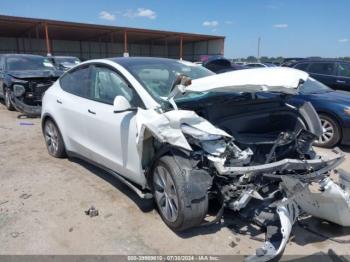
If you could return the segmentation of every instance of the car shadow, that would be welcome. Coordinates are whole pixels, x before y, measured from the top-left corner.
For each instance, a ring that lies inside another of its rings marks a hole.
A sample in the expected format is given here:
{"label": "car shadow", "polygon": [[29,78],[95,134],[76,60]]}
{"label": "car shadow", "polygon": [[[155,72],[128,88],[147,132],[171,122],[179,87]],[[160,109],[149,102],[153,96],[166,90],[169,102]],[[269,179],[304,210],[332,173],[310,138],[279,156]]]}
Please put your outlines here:
{"label": "car shadow", "polygon": [[[292,229],[290,240],[291,241],[300,246],[304,246],[310,244],[317,246],[321,249],[323,249],[325,240],[331,240],[340,244],[350,244],[350,227],[343,227],[336,224],[309,216],[299,220],[301,221],[295,223]],[[265,239],[265,228],[261,228],[241,217],[237,213],[228,210],[224,212],[223,218],[221,223],[208,226],[200,226],[184,232],[177,233],[178,236],[182,238],[189,238],[200,235],[204,235],[216,233],[224,228],[228,229],[238,238],[242,236],[248,237],[253,240],[263,243]],[[312,260],[301,260],[299,261],[310,261]],[[291,260],[295,262],[300,260]],[[344,261],[343,259],[338,261]]]}
{"label": "car shadow", "polygon": [[333,249],[328,249],[328,251],[327,252],[323,252],[323,251],[304,256],[290,256],[286,255],[282,256],[281,260],[279,261],[288,262],[312,262],[316,261],[321,262],[349,262],[349,259],[345,256],[336,254]]}
{"label": "car shadow", "polygon": [[312,243],[316,245],[318,243],[328,239],[334,242],[342,244],[350,244],[350,227],[343,227],[334,223],[312,217],[313,216],[308,216],[308,217],[300,219],[296,224],[293,229],[293,234],[294,236],[292,241],[301,246],[303,246]]}
{"label": "car shadow", "polygon": [[76,158],[68,157],[69,161],[76,163],[83,167],[95,175],[104,180],[113,186],[118,190],[130,198],[138,207],[142,212],[149,212],[153,210],[154,208],[154,203],[153,199],[143,199],[141,198],[131,189],[117,178],[111,174],[102,169],[87,162],[83,160]]}
{"label": "car shadow", "polygon": [[[350,242],[350,238],[343,238],[346,236],[350,235],[350,227],[342,227],[338,225],[311,217],[303,218],[300,223],[296,222],[292,229],[291,240],[298,245],[303,246],[312,243],[317,246],[317,243],[320,243],[320,249],[324,240],[331,238],[341,242],[343,241]],[[175,232],[176,235],[185,239],[201,235],[208,235],[213,234],[225,228],[229,230],[238,238],[241,236],[246,236],[255,241],[264,242],[265,234],[264,229],[259,227],[243,218],[236,212],[228,210],[225,210],[221,219],[221,222],[208,225],[204,224],[200,226],[189,229],[182,232]],[[156,208],[153,199],[142,199],[131,189],[117,178],[102,169],[91,164],[83,160],[76,158],[69,158],[69,160],[80,165],[95,175],[112,185],[118,190],[130,198],[138,207],[143,212],[149,212]],[[211,203],[211,208],[208,216],[205,222],[209,222],[215,218],[216,212],[220,207],[216,206]],[[299,258],[300,260],[290,260],[293,261],[310,261]]]}
{"label": "car shadow", "polygon": [[259,241],[264,241],[264,233],[262,229],[252,223],[251,223],[244,219],[236,212],[228,210],[225,210],[221,219],[220,223],[210,224],[211,225],[205,224],[213,220],[214,214],[212,213],[210,217],[206,219],[203,224],[197,227],[181,232],[176,233],[179,237],[184,238],[189,238],[194,237],[200,235],[206,235],[215,233],[225,228],[229,229],[232,233],[238,237],[241,235],[245,235],[250,237],[251,239]]}

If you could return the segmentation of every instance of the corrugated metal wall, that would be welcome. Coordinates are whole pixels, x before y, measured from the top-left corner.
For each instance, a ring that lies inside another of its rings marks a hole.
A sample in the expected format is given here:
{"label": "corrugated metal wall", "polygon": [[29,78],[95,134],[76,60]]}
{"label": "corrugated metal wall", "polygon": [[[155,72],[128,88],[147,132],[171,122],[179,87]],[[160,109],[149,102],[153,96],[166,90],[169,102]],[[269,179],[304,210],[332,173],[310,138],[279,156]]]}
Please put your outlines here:
{"label": "corrugated metal wall", "polygon": [[[124,51],[124,47],[123,43],[119,43],[88,41],[78,41],[56,40],[51,40],[52,51],[53,55],[67,55],[79,57],[83,60],[99,58],[122,56]],[[46,55],[46,47],[44,39],[26,38],[14,38],[0,37],[0,53],[28,53]],[[179,45],[154,45],[145,43],[145,44],[131,44],[128,44],[129,56],[144,56],[165,57],[179,59],[180,48]],[[218,39],[219,40],[213,40],[189,43],[183,43],[183,59],[190,61],[198,61],[201,55],[216,55],[221,54],[222,48],[222,40]]]}

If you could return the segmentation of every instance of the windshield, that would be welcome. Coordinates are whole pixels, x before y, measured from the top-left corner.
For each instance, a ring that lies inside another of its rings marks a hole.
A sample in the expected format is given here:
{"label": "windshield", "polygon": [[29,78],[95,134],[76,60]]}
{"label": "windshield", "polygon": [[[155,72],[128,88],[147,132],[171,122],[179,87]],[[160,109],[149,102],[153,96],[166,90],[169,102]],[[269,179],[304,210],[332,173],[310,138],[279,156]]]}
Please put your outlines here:
{"label": "windshield", "polygon": [[8,57],[6,60],[7,69],[10,70],[49,70],[54,68],[53,64],[46,58],[38,56],[15,56],[11,57]]}
{"label": "windshield", "polygon": [[314,79],[310,77],[304,82],[304,83],[299,86],[299,92],[302,94],[316,94],[329,92],[333,91],[333,90],[325,85]]}
{"label": "windshield", "polygon": [[[129,72],[136,78],[153,97],[159,101],[159,99],[163,100],[166,99],[170,92],[172,86],[175,80],[178,75],[183,74],[193,79],[200,78],[215,74],[200,65],[188,62],[183,61],[171,60],[143,60],[136,63],[132,63],[124,65]],[[194,94],[186,93],[186,96],[191,96],[202,95],[200,94]]]}
{"label": "windshield", "polygon": [[57,64],[67,63],[74,64],[79,64],[80,62],[81,61],[77,58],[73,57],[55,57],[54,59]]}

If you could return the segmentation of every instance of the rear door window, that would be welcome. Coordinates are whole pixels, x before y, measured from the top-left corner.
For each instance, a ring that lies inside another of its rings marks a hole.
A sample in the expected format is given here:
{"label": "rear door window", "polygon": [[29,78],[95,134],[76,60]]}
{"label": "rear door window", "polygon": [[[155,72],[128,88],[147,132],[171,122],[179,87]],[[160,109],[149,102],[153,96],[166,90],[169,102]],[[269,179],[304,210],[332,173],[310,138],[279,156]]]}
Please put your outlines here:
{"label": "rear door window", "polygon": [[339,63],[338,66],[338,76],[345,77],[350,77],[350,63]]}
{"label": "rear door window", "polygon": [[63,90],[72,94],[86,98],[88,98],[90,94],[91,86],[90,69],[89,65],[85,65],[65,74],[65,75],[60,78],[60,83],[61,87]]}
{"label": "rear door window", "polygon": [[330,75],[334,75],[335,67],[335,63],[331,62],[319,62],[315,63],[311,63],[308,69],[308,72],[317,74]]}

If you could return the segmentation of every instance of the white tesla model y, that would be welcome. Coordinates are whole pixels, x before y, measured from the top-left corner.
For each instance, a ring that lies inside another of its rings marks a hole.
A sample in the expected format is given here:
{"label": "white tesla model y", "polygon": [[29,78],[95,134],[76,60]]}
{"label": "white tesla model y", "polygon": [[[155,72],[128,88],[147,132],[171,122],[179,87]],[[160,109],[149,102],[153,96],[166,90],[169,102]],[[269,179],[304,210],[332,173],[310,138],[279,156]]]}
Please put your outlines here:
{"label": "white tesla model y", "polygon": [[[339,182],[335,183],[327,175],[344,160],[344,154],[336,149],[332,155],[319,155],[313,149],[312,144],[323,132],[319,119],[311,104],[307,103],[296,105],[289,104],[288,97],[297,92],[302,85],[317,87],[318,83],[305,72],[288,68],[268,68],[235,71],[216,75],[199,65],[177,60],[157,58],[111,58],[84,62],[69,70],[52,86],[44,94],[42,112],[42,127],[49,154],[55,157],[79,157],[99,166],[119,178],[142,197],[153,197],[163,220],[172,229],[176,231],[187,229],[201,224],[206,216],[210,199],[215,199],[222,205],[215,221],[220,221],[223,208],[230,209],[247,219],[262,226],[280,228],[266,231],[277,233],[268,235],[263,248],[256,253],[265,261],[278,255],[284,250],[293,224],[301,211],[344,226],[350,226],[349,189],[350,179],[346,172],[338,171]],[[320,192],[309,192],[310,182],[319,183]]]}

